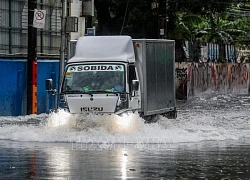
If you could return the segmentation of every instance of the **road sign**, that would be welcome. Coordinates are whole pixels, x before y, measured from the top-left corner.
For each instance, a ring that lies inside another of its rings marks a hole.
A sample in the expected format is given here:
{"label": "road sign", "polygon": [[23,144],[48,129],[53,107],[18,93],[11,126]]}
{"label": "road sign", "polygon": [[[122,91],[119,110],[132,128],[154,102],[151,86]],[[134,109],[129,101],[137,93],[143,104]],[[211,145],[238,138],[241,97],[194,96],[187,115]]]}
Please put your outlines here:
{"label": "road sign", "polygon": [[44,28],[45,22],[46,10],[41,10],[35,9],[34,12],[33,27],[38,28]]}

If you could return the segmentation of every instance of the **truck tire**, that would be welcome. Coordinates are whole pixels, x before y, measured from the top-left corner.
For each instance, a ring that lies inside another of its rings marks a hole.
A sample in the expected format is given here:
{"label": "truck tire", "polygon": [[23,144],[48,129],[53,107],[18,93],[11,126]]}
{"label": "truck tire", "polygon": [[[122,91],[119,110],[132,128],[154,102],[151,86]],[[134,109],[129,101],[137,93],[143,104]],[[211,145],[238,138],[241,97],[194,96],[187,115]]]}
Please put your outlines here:
{"label": "truck tire", "polygon": [[177,117],[177,112],[175,108],[174,110],[164,113],[163,116],[168,118],[169,119],[176,119]]}

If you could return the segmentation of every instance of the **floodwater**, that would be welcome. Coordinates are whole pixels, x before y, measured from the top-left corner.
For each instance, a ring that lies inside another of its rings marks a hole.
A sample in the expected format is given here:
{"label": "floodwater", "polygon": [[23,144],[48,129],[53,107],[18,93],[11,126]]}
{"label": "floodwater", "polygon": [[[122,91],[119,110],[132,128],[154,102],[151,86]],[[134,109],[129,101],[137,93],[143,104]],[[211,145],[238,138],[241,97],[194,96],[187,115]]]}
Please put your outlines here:
{"label": "floodwater", "polygon": [[109,116],[83,115],[71,115],[63,111],[57,113],[12,117],[0,117],[0,179],[68,179],[72,180],[85,179],[250,179],[250,95],[238,95],[204,94],[186,101],[178,103],[178,117],[175,121],[159,116],[157,123],[147,124],[135,113],[120,118],[114,115]]}

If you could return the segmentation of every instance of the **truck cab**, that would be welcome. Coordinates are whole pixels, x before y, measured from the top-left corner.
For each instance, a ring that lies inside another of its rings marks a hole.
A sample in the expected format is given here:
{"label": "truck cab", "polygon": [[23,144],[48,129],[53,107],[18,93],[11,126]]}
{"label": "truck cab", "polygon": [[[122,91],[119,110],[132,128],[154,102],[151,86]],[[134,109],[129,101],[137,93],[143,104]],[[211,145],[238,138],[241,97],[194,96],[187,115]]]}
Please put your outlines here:
{"label": "truck cab", "polygon": [[135,111],[140,109],[140,93],[139,82],[137,76],[137,71],[135,67],[135,57],[131,38],[126,36],[122,36],[114,38],[107,36],[97,38],[95,37],[83,37],[78,40],[74,57],[68,60],[66,67],[62,85],[60,89],[61,99],[61,103],[63,107],[68,109],[72,113],[79,113],[90,112],[110,114],[114,113],[118,114],[131,110]]}
{"label": "truck cab", "polygon": [[[138,110],[140,106],[140,100],[138,95],[139,87],[132,83],[133,80],[136,80],[136,71],[133,65],[127,63],[121,62],[118,63],[114,62],[88,62],[86,63],[72,63],[67,66],[63,82],[60,93],[64,97],[62,103],[64,103],[64,107],[68,108],[71,113],[95,112],[98,113],[119,113],[120,110],[125,111],[131,109]],[[133,72],[133,77],[129,77],[128,72]]]}

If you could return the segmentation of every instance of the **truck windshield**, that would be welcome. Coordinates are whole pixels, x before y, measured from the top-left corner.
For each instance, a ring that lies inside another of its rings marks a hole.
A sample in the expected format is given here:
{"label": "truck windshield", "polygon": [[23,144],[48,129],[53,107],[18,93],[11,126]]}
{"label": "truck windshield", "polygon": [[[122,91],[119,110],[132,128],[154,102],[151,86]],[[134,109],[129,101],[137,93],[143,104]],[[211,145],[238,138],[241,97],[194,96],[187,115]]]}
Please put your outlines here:
{"label": "truck windshield", "polygon": [[101,64],[81,65],[77,64],[79,65],[69,65],[65,73],[63,85],[62,89],[62,93],[90,93],[119,92],[124,92],[125,90],[125,76],[124,65],[112,64]]}

